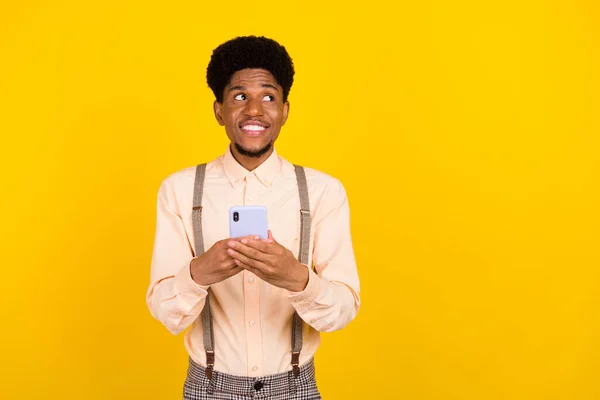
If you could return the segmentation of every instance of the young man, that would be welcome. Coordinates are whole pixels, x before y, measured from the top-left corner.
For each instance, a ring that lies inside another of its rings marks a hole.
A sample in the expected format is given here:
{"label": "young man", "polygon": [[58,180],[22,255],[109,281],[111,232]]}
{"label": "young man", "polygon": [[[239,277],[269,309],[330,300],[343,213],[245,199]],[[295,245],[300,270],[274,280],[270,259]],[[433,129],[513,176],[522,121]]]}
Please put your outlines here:
{"label": "young man", "polygon": [[[159,189],[156,232],[147,300],[152,315],[176,335],[191,325],[183,340],[190,357],[188,375],[184,385],[184,399],[321,399],[316,385],[313,358],[320,341],[320,333],[343,328],[355,317],[359,308],[359,282],[351,240],[348,203],[344,188],[338,180],[316,170],[295,166],[276,154],[274,144],[289,114],[288,95],[293,82],[294,66],[285,48],[271,39],[251,36],[234,38],[215,49],[207,69],[207,81],[215,96],[214,113],[231,142],[225,154],[209,163],[177,172],[166,178]],[[256,237],[229,238],[229,207],[240,205],[262,205],[268,209],[269,234],[267,240]]]}

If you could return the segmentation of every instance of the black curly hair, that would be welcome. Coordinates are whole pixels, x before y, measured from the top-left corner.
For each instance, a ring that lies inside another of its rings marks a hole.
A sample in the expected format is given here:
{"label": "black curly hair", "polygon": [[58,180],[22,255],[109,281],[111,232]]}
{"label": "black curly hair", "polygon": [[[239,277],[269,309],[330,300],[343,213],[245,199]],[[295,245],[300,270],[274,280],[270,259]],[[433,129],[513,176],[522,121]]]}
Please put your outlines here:
{"label": "black curly hair", "polygon": [[207,82],[219,103],[223,102],[224,89],[230,81],[235,72],[248,68],[265,69],[271,73],[283,89],[283,102],[287,100],[293,81],[295,71],[292,60],[285,48],[274,40],[261,36],[242,36],[230,40],[218,46],[213,52],[206,73]]}

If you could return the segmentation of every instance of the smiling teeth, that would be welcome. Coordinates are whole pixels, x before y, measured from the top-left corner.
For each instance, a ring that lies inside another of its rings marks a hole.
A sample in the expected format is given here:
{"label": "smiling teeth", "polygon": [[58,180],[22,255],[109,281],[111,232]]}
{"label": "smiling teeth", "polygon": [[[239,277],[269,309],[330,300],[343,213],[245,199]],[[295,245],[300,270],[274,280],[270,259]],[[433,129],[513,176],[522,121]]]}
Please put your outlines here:
{"label": "smiling teeth", "polygon": [[265,130],[265,127],[260,126],[256,125],[247,125],[243,127],[244,130],[253,131],[261,131]]}

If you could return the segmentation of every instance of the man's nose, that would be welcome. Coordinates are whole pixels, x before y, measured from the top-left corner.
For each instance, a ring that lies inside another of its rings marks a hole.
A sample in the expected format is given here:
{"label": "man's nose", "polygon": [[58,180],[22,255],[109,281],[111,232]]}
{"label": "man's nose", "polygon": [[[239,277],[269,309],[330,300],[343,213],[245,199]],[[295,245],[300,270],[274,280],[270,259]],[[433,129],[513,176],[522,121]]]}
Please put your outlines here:
{"label": "man's nose", "polygon": [[261,115],[263,114],[263,110],[262,103],[259,99],[249,99],[246,104],[246,106],[245,111],[247,115],[253,115],[251,116]]}

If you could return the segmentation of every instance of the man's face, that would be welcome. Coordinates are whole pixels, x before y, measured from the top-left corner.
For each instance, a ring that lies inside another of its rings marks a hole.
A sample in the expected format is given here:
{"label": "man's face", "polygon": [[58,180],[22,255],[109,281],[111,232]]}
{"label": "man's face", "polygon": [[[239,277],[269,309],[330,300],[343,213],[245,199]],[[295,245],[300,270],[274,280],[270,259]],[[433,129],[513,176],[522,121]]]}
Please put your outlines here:
{"label": "man's face", "polygon": [[279,135],[280,129],[286,122],[289,109],[289,102],[283,102],[283,90],[271,73],[263,69],[242,69],[233,75],[230,82],[224,89],[223,103],[214,102],[215,115],[220,125],[225,127],[226,132],[232,144],[232,151],[247,157],[259,157],[270,154],[272,150],[272,145]]}

